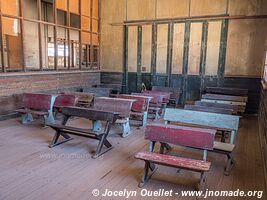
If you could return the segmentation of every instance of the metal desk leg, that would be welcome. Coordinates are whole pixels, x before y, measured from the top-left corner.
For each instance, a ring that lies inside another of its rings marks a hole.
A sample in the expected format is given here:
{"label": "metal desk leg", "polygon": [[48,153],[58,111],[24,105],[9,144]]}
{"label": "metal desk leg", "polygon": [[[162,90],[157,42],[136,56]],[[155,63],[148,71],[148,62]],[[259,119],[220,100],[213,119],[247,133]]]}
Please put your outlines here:
{"label": "metal desk leg", "polygon": [[231,131],[231,135],[230,144],[235,144],[236,137],[237,133],[236,131]]}

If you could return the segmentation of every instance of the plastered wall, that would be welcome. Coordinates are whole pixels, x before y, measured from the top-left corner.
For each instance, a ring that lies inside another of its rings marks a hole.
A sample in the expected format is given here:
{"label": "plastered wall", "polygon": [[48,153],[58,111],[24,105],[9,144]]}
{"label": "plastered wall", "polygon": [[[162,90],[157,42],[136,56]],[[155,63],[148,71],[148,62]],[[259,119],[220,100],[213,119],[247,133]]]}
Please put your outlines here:
{"label": "plastered wall", "polygon": [[[101,65],[102,71],[115,72],[122,72],[123,67],[124,49],[124,37],[123,26],[111,26],[111,23],[120,23],[126,20],[131,20],[154,19],[179,17],[194,16],[219,15],[229,13],[229,15],[254,15],[267,14],[267,0],[229,0],[229,5],[227,5],[227,0],[101,0]],[[267,32],[267,20],[230,20],[229,24],[227,46],[225,72],[225,76],[243,76],[260,77],[262,71],[264,52],[264,45]],[[209,35],[207,44],[206,71],[209,75],[213,75],[217,74],[221,23],[209,23]],[[191,41],[191,49],[189,55],[189,59],[188,74],[198,74],[199,68],[200,46],[202,29],[201,25],[195,24],[191,27],[192,31],[190,37]],[[174,35],[172,69],[173,73],[177,74],[182,73],[183,42],[179,41],[184,38],[184,25],[179,24],[174,27]],[[162,25],[158,27],[157,66],[157,73],[166,73],[167,47],[167,36],[168,26]],[[142,66],[143,72],[149,72],[151,52],[147,48],[151,47],[151,38],[143,41],[142,48]],[[130,30],[129,33],[133,39],[129,41],[129,58],[129,70],[133,72],[136,68],[136,60],[134,61],[136,54],[136,40],[134,34],[134,30]],[[148,38],[151,31],[150,27],[144,28],[143,38]]]}

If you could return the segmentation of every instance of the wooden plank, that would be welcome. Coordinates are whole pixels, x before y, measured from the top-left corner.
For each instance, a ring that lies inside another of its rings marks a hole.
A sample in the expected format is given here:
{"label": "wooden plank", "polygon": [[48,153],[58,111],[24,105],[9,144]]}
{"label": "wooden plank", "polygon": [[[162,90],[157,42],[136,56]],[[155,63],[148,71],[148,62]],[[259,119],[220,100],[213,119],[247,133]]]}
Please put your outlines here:
{"label": "wooden plank", "polygon": [[142,112],[140,113],[146,112],[148,111],[149,103],[152,98],[148,98],[144,96],[129,95],[120,94],[119,96],[118,94],[118,98],[125,99],[132,99],[137,101],[133,102],[131,110],[137,112]]}
{"label": "wooden plank", "polygon": [[152,26],[150,25],[148,26],[142,26],[142,70],[143,74],[145,72],[150,73],[151,71],[151,57],[152,49],[151,51],[152,45]]}
{"label": "wooden plank", "polygon": [[195,101],[195,105],[207,107],[221,108],[225,109],[229,109],[234,111],[234,113],[237,112],[238,106],[226,104],[215,103],[202,101]]}
{"label": "wooden plank", "polygon": [[167,4],[165,0],[157,0],[156,7],[157,5],[157,10],[156,8],[157,14],[157,19],[162,18],[171,18],[180,17],[184,17],[188,16],[189,12],[188,14],[190,4],[188,0],[168,0],[168,2]]}
{"label": "wooden plank", "polygon": [[149,161],[153,163],[162,165],[167,166],[183,169],[199,172],[206,172],[210,170],[211,164],[211,163],[206,161],[193,159],[179,157],[161,154],[148,152],[140,152],[135,155],[135,157],[136,159],[145,160]]}
{"label": "wooden plank", "polygon": [[202,99],[201,101],[209,102],[214,103],[224,104],[233,105],[240,107],[244,107],[243,108],[245,111],[246,104],[245,102],[241,102],[231,101],[224,100],[208,99]]}
{"label": "wooden plank", "polygon": [[23,96],[23,105],[24,107],[29,109],[40,110],[47,111],[49,110],[51,106],[51,102],[52,96],[48,94],[44,94],[30,93],[24,93]]}
{"label": "wooden plank", "polygon": [[76,105],[78,99],[75,95],[61,94],[57,96],[55,100],[54,107],[62,107],[71,106],[75,106],[75,103]]}
{"label": "wooden plank", "polygon": [[191,0],[190,12],[190,16],[194,16],[209,15],[216,15],[225,14],[227,11],[227,0]]}
{"label": "wooden plank", "polygon": [[166,74],[167,72],[167,57],[168,35],[168,24],[158,24],[157,27],[157,50],[156,67],[156,71],[157,73],[161,73]]}
{"label": "wooden plank", "polygon": [[104,111],[107,111],[118,112],[121,118],[128,118],[130,117],[130,113],[132,106],[133,102],[137,101],[136,100],[130,99],[110,98],[106,97],[97,97],[96,99],[95,97],[93,108],[96,109]]}
{"label": "wooden plank", "polygon": [[89,108],[71,107],[67,107],[62,109],[62,114],[68,116],[73,116],[85,118],[92,120],[108,121],[109,122],[114,123],[118,117],[118,113],[116,112],[100,110]]}
{"label": "wooden plank", "polygon": [[217,113],[222,114],[226,114],[230,115],[233,114],[234,111],[231,109],[218,108],[212,107],[199,106],[195,105],[185,105],[184,108],[186,110],[191,110],[204,112]]}
{"label": "wooden plank", "polygon": [[181,146],[196,148],[201,149],[212,150],[213,148],[214,139],[216,131],[216,130],[200,128],[195,128],[182,126],[170,125],[157,124],[147,125],[145,132],[145,139],[147,139],[151,141],[153,141]]}
{"label": "wooden plank", "polygon": [[239,96],[224,95],[218,94],[203,94],[202,97],[202,99],[218,100],[226,101],[241,102],[247,102],[248,98],[247,97]]}
{"label": "wooden plank", "polygon": [[138,45],[137,38],[138,34],[137,33],[137,27],[129,27],[128,30],[128,71],[131,72],[137,72],[137,43]]}
{"label": "wooden plank", "polygon": [[191,23],[190,38],[189,48],[188,67],[188,74],[193,75],[198,75],[200,70],[200,58],[202,33],[202,23]]}
{"label": "wooden plank", "polygon": [[173,48],[172,73],[175,74],[182,74],[183,68],[183,60],[184,42],[185,24],[183,23],[176,23],[178,24],[174,24],[174,29],[173,44]]}
{"label": "wooden plank", "polygon": [[[0,133],[1,149],[0,153],[1,163],[1,198],[8,199],[18,199],[25,195],[26,200],[47,199],[88,199],[93,189],[100,188],[104,185],[114,191],[119,191],[123,188],[127,187],[127,190],[136,191],[137,187],[137,181],[141,176],[144,165],[142,161],[133,159],[136,152],[147,150],[147,141],[143,139],[144,133],[144,129],[134,129],[132,136],[122,141],[122,139],[113,135],[117,130],[111,129],[109,140],[116,147],[108,154],[104,155],[103,159],[92,159],[87,151],[94,150],[97,144],[97,140],[85,140],[84,138],[78,137],[67,145],[63,145],[52,152],[47,146],[47,141],[51,140],[52,134],[50,128],[42,129],[38,126],[23,126],[15,120],[6,120],[0,122]],[[255,188],[259,191],[263,191],[263,198],[265,197],[266,191],[264,181],[261,149],[259,144],[258,127],[258,122],[257,117],[244,118],[242,129],[240,128],[238,142],[234,151],[235,159],[238,166],[233,168],[230,176],[223,176],[223,164],[226,157],[211,153],[212,166],[208,175],[207,188],[221,191],[234,190],[239,189],[245,191]],[[189,171],[182,171],[182,174],[178,174],[176,169],[161,166],[159,174],[155,174],[155,178],[149,183],[148,188],[159,188],[159,183],[161,188],[167,191],[172,189],[174,193],[180,193],[185,187],[189,190],[195,189],[190,186],[195,184],[199,174],[193,174]],[[173,155],[181,154],[187,157],[192,156],[197,159],[200,155],[194,150],[180,148],[175,150]],[[74,126],[83,127],[89,123],[88,120],[76,119],[69,122]],[[166,196],[162,197],[157,197],[157,200],[166,200]],[[138,191],[137,196],[132,198],[143,198]],[[126,197],[115,197],[119,200],[124,200]],[[119,176],[122,172],[128,176]],[[249,162],[249,161],[257,160],[257,162]],[[176,184],[183,184],[180,186]]]}
{"label": "wooden plank", "polygon": [[247,96],[248,94],[248,89],[233,88],[219,87],[207,87],[205,91],[208,93],[217,94],[229,95],[240,96]]}
{"label": "wooden plank", "polygon": [[221,35],[221,21],[215,22],[209,22],[208,31],[207,50],[206,56],[206,60],[205,75],[217,75],[219,60],[220,41]]}
{"label": "wooden plank", "polygon": [[129,20],[134,20],[149,19],[153,19],[155,18],[156,8],[156,0],[127,0],[127,8],[126,12],[127,14],[126,19]]}
{"label": "wooden plank", "polygon": [[239,126],[239,121],[240,117],[238,116],[221,114],[215,113],[211,113],[195,111],[179,109],[176,109],[166,108],[164,119],[165,121],[174,122],[178,122],[188,124],[199,125],[218,129],[231,130],[237,131]]}

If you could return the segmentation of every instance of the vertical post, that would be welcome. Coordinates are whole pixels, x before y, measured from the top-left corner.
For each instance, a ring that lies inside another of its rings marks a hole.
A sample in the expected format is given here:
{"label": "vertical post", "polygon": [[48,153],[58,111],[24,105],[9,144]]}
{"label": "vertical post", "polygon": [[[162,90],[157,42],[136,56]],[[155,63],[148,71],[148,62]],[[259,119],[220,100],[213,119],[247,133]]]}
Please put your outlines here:
{"label": "vertical post", "polygon": [[151,79],[152,86],[155,85],[156,81],[156,69],[157,53],[157,25],[155,22],[152,26],[152,47],[151,52],[152,50],[151,55],[151,72],[152,78],[151,76],[152,81]]}
{"label": "vertical post", "polygon": [[224,83],[224,75],[225,69],[226,51],[227,46],[228,28],[228,20],[226,19],[222,21],[221,35],[220,46],[219,59],[218,72],[217,74],[218,78],[217,85],[218,87],[222,87]]}
{"label": "vertical post", "polygon": [[98,43],[99,41],[98,46],[99,44],[98,51],[98,69],[100,69],[100,64],[101,66],[100,59],[100,52],[101,46],[100,48],[101,34],[101,2],[102,1],[98,0]]}
{"label": "vertical post", "polygon": [[138,26],[138,36],[137,53],[137,88],[138,92],[141,92],[142,84],[142,75],[141,71],[142,63],[142,26]]}
{"label": "vertical post", "polygon": [[[41,36],[42,38],[41,31],[41,23],[38,23],[38,34],[39,50],[39,62],[41,72],[43,69],[43,65],[42,50],[42,43]],[[38,16],[38,20],[41,21],[41,0],[37,0]]]}
{"label": "vertical post", "polygon": [[90,6],[91,4],[90,11],[91,14],[90,19],[90,49],[91,47],[90,55],[91,59],[90,68],[92,69],[94,65],[94,47],[92,38],[93,36],[93,24],[92,26],[93,19],[92,21],[93,15],[93,0],[90,0]]}
{"label": "vertical post", "polygon": [[79,68],[81,71],[82,67],[82,11],[81,13],[82,8],[81,10],[82,4],[82,0],[79,0],[79,9],[80,19],[80,23],[79,38]]}
{"label": "vertical post", "polygon": [[202,38],[201,47],[200,64],[200,70],[199,72],[201,81],[200,90],[200,97],[204,89],[205,83],[205,79],[204,81],[205,76],[206,60],[207,45],[208,33],[208,23],[209,22],[205,21],[202,26]]}
{"label": "vertical post", "polygon": [[167,56],[167,73],[168,77],[167,86],[170,87],[171,87],[172,83],[172,65],[173,49],[173,41],[174,27],[174,23],[170,23],[169,25],[168,23],[168,39]]}
{"label": "vertical post", "polygon": [[188,69],[188,62],[189,50],[190,36],[190,32],[191,22],[186,22],[185,25],[184,43],[183,61],[183,71],[182,69],[183,77],[183,87],[182,104],[184,104],[186,100],[186,98],[187,83]]}
{"label": "vertical post", "polygon": [[[68,54],[68,67],[69,71],[71,67],[70,59],[71,61],[71,49],[70,34],[70,30],[68,27],[67,32],[67,38]],[[69,4],[70,0],[67,0],[67,26],[70,27],[70,2]],[[64,59],[65,61],[65,58]]]}
{"label": "vertical post", "polygon": [[53,9],[54,25],[55,23],[54,28],[54,66],[55,70],[58,70],[58,52],[57,37],[57,11],[56,0],[53,0]]}
{"label": "vertical post", "polygon": [[3,39],[2,20],[1,3],[0,5],[0,46],[1,54],[1,58],[2,72],[6,72],[6,69],[4,63],[4,50]]}
{"label": "vertical post", "polygon": [[24,4],[23,0],[20,0],[20,12],[22,19],[20,19],[20,23],[21,37],[22,54],[22,67],[24,72],[26,71],[25,56],[24,40]]}
{"label": "vertical post", "polygon": [[124,51],[125,49],[124,54],[124,62],[123,79],[123,92],[127,94],[128,92],[128,27],[126,24],[124,27]]}

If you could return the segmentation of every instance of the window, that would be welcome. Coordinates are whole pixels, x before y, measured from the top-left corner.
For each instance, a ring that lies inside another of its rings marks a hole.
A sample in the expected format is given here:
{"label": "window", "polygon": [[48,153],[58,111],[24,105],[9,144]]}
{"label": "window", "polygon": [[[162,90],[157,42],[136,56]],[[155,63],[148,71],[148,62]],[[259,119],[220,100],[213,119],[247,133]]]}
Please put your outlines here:
{"label": "window", "polygon": [[0,66],[3,72],[22,71],[60,70],[85,69],[99,69],[99,9],[98,0],[7,0],[0,0],[0,21],[2,29],[0,32]]}

